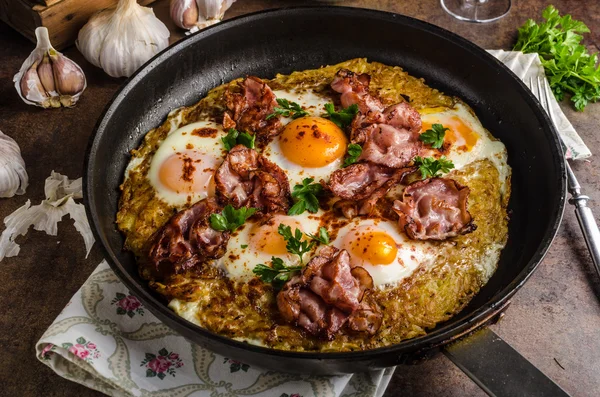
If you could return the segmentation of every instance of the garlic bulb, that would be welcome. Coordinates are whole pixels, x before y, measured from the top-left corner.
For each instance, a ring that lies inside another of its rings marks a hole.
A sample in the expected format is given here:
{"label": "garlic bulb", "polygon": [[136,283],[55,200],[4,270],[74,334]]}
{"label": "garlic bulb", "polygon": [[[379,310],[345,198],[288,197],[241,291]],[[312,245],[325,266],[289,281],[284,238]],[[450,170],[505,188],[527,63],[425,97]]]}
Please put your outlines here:
{"label": "garlic bulb", "polygon": [[235,0],[171,0],[170,7],[170,11],[171,17],[175,24],[181,28],[188,29],[193,32],[221,21],[224,15],[225,11],[231,7]]}
{"label": "garlic bulb", "polygon": [[18,144],[10,137],[4,134],[0,130],[0,197],[11,197],[16,194],[23,195],[28,185],[28,177]]}
{"label": "garlic bulb", "polygon": [[47,108],[64,106],[69,107],[74,106],[87,85],[84,73],[77,64],[54,49],[50,42],[47,27],[38,27],[35,31],[37,42],[36,47],[25,61],[20,70],[13,78],[16,90],[25,103]]}
{"label": "garlic bulb", "polygon": [[170,34],[167,28],[154,14],[151,8],[143,7],[137,4],[136,0],[120,0],[115,8],[104,10],[92,16],[86,25],[80,30],[76,44],[79,50],[89,62],[101,68],[112,77],[128,77],[132,74],[143,64],[160,51],[167,47]]}

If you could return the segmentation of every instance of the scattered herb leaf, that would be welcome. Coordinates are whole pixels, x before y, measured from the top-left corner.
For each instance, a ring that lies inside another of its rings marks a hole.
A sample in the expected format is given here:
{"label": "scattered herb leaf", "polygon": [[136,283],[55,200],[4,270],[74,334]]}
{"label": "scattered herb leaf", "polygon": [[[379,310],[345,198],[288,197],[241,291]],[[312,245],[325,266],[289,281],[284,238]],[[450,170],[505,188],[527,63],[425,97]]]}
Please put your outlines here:
{"label": "scattered herb leaf", "polygon": [[356,162],[358,158],[362,153],[362,148],[359,144],[350,143],[347,148],[347,154],[348,154],[345,160],[344,159],[343,167],[346,167]]}
{"label": "scattered herb leaf", "polygon": [[320,242],[320,243],[325,245],[329,244],[330,240],[330,238],[327,230],[325,227],[321,227],[320,226],[318,235],[306,234],[309,237],[313,240]]}
{"label": "scattered herb leaf", "polygon": [[423,179],[430,177],[434,177],[439,176],[443,173],[447,173],[454,168],[454,164],[444,156],[441,156],[438,160],[432,157],[424,158],[417,156],[413,160],[415,165],[419,166]]}
{"label": "scattered herb leaf", "polygon": [[254,267],[253,273],[260,277],[261,280],[266,283],[271,283],[275,289],[281,289],[285,283],[289,280],[292,274],[302,269],[303,266],[286,266],[281,258],[272,257],[272,268],[263,264],[259,264]]}
{"label": "scattered herb leaf", "polygon": [[266,116],[266,120],[279,116],[290,117],[294,119],[309,115],[308,112],[303,109],[298,103],[294,102],[290,102],[289,100],[282,98],[277,98],[276,100],[279,106],[280,107],[274,107],[274,112]]}
{"label": "scattered herb leaf", "polygon": [[210,225],[214,230],[221,231],[234,231],[243,224],[250,217],[258,210],[255,208],[251,208],[241,207],[240,209],[236,209],[229,204],[223,208],[222,214],[211,214],[210,219]]}
{"label": "scattered herb leaf", "polygon": [[249,246],[246,244],[242,244],[241,247],[243,249],[247,248]]}
{"label": "scattered herb leaf", "polygon": [[300,230],[296,228],[294,234],[292,234],[291,227],[283,224],[280,224],[278,228],[278,233],[285,239],[286,243],[286,248],[288,252],[299,256],[300,262],[303,265],[303,257],[305,253],[309,252],[313,249],[317,242],[313,241],[303,240],[303,234]]}
{"label": "scattered herb leaf", "polygon": [[538,53],[543,66],[551,88],[557,100],[562,100],[565,93],[571,94],[571,100],[578,111],[583,111],[586,105],[591,102],[597,102],[600,98],[600,67],[597,67],[598,53],[590,54],[585,46],[581,44],[583,36],[577,33],[589,33],[589,29],[583,22],[572,19],[571,15],[560,16],[559,12],[554,6],[550,5],[543,11],[542,16],[546,21],[538,24],[533,19],[528,19],[522,27],[518,29],[518,39],[513,49],[527,53]]}
{"label": "scattered herb leaf", "polygon": [[313,183],[314,179],[312,178],[305,178],[302,182],[302,184],[295,185],[292,191],[291,195],[297,202],[288,210],[288,215],[297,215],[301,214],[306,210],[312,213],[316,213],[319,208],[319,203],[317,197],[322,191],[322,186],[318,183]]}
{"label": "scattered herb leaf", "polygon": [[419,135],[419,139],[426,144],[430,144],[432,148],[437,149],[441,148],[443,144],[446,130],[449,130],[449,128],[445,128],[442,124],[436,124],[438,123],[432,125],[432,128],[427,130]]}
{"label": "scattered herb leaf", "polygon": [[354,117],[358,112],[359,109],[357,104],[354,104],[346,108],[342,109],[338,112],[335,111],[334,103],[326,103],[324,107],[330,120],[336,124],[339,128],[344,128],[351,124]]}
{"label": "scattered herb leaf", "polygon": [[251,135],[246,132],[240,132],[235,129],[231,128],[228,132],[227,136],[221,138],[225,148],[228,151],[238,144],[241,144],[249,148],[254,149],[256,136],[255,135]]}

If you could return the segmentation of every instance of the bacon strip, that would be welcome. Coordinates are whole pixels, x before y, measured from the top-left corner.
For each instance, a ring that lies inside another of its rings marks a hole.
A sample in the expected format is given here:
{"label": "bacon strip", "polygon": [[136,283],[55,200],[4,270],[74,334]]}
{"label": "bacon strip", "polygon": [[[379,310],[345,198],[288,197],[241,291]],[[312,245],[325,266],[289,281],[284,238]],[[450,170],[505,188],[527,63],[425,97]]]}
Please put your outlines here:
{"label": "bacon strip", "polygon": [[256,208],[263,213],[278,212],[287,212],[290,202],[289,183],[287,177],[281,168],[268,160],[257,152],[242,145],[237,145],[229,151],[224,161],[215,174],[215,180],[217,193],[221,200],[231,204],[238,209],[243,206]]}
{"label": "bacon strip", "polygon": [[399,227],[404,230],[411,239],[425,240],[442,240],[471,232],[477,229],[467,208],[468,195],[470,191],[468,187],[462,186],[452,179],[444,178],[432,178],[413,183],[404,190],[402,200],[395,200],[393,209],[399,216]]}
{"label": "bacon strip", "polygon": [[341,210],[344,216],[351,218],[357,215],[367,215],[372,213],[379,199],[384,196],[391,188],[402,180],[404,176],[415,170],[415,167],[411,167],[396,169],[366,162],[364,163],[356,163],[344,168],[334,171],[331,175],[330,180],[327,186],[335,195],[343,199],[342,201],[336,203],[336,207]]}
{"label": "bacon strip", "polygon": [[322,336],[329,340],[333,339],[338,331],[348,322],[352,330],[359,331],[365,331],[374,334],[381,324],[382,316],[376,306],[363,303],[365,292],[373,288],[373,281],[368,272],[362,267],[351,267],[349,253],[345,250],[339,250],[333,247],[325,247],[308,264],[301,275],[296,276],[287,282],[277,296],[277,302],[280,313],[285,320],[303,328],[313,335]]}
{"label": "bacon strip", "polygon": [[370,76],[367,74],[357,74],[345,69],[340,69],[336,74],[331,84],[331,88],[335,91],[342,94],[340,98],[341,103],[344,108],[348,107],[354,104],[358,105],[360,112],[366,114],[371,111],[379,112],[383,111],[384,107],[380,100],[369,93]]}
{"label": "bacon strip", "polygon": [[281,130],[282,126],[278,118],[273,118],[266,121],[266,117],[273,112],[273,108],[277,106],[276,97],[270,87],[258,77],[249,76],[241,83],[242,93],[236,93],[229,89],[225,93],[225,97],[227,109],[224,114],[223,125],[225,129],[234,128],[243,131],[249,131],[255,133],[260,142],[267,142],[269,138],[278,134]]}
{"label": "bacon strip", "polygon": [[182,272],[209,259],[215,259],[224,255],[230,235],[227,231],[222,232],[212,229],[209,224],[209,217],[213,213],[222,211],[220,205],[213,199],[203,199],[191,207],[176,214],[152,237],[148,258],[157,274],[164,275]]}

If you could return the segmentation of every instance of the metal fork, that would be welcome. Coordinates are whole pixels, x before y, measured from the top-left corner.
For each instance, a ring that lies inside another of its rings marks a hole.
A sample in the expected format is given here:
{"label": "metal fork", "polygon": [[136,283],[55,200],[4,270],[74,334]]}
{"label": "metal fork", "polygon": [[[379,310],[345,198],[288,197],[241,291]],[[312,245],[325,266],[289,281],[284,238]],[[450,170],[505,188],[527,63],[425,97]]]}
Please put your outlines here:
{"label": "metal fork", "polygon": [[[594,265],[598,274],[600,275],[600,232],[592,211],[587,205],[589,197],[581,193],[581,187],[569,164],[565,157],[568,183],[568,190],[571,196],[569,203],[575,206],[575,212],[582,231]],[[551,95],[549,86],[546,80],[538,76],[537,81],[532,77],[529,82],[529,87],[549,116],[555,127],[557,127],[556,120],[550,107],[551,101]]]}

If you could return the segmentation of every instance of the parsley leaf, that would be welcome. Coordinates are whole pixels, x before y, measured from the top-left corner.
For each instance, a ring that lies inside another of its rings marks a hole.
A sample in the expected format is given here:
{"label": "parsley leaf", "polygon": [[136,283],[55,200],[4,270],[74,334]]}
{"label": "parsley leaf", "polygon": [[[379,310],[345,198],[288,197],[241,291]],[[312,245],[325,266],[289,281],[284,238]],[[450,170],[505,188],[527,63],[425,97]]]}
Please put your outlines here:
{"label": "parsley leaf", "polygon": [[330,120],[335,123],[338,127],[343,128],[351,124],[354,117],[358,112],[359,109],[357,104],[354,104],[344,109],[342,109],[338,112],[335,111],[334,103],[326,103],[324,107]]}
{"label": "parsley leaf", "polygon": [[294,234],[292,234],[291,227],[283,224],[280,224],[278,228],[278,233],[285,239],[286,243],[286,248],[288,252],[299,256],[300,262],[303,265],[303,257],[305,253],[309,252],[313,249],[317,242],[313,241],[303,240],[303,234],[300,230],[296,228]]}
{"label": "parsley leaf", "polygon": [[271,260],[272,264],[272,268],[263,264],[259,264],[254,267],[253,273],[260,277],[261,280],[266,283],[271,283],[275,289],[281,289],[285,283],[289,280],[292,274],[302,269],[302,266],[286,266],[282,259],[273,256]]}
{"label": "parsley leaf", "polygon": [[295,185],[292,191],[291,195],[297,202],[288,210],[288,215],[298,215],[307,210],[312,213],[316,213],[319,208],[319,203],[317,197],[322,191],[322,186],[318,183],[311,183],[315,180],[312,178],[305,178],[302,182],[302,184]]}
{"label": "parsley leaf", "polygon": [[241,144],[249,148],[254,149],[255,147],[255,143],[256,135],[251,135],[246,132],[240,132],[235,129],[231,128],[228,132],[227,136],[221,138],[225,148],[228,151],[238,144]]}
{"label": "parsley leaf", "polygon": [[443,144],[446,130],[449,130],[449,128],[445,128],[442,124],[436,124],[438,123],[432,125],[432,128],[427,130],[423,133],[419,135],[419,139],[426,144],[431,144],[431,148],[437,149],[441,148]]}
{"label": "parsley leaf", "polygon": [[441,156],[438,160],[432,157],[424,158],[417,156],[413,160],[415,165],[419,166],[423,179],[430,177],[434,177],[439,176],[443,173],[447,173],[454,168],[454,164],[444,156]]}
{"label": "parsley leaf", "polygon": [[583,37],[580,33],[588,33],[589,29],[583,22],[572,19],[571,15],[560,16],[559,12],[554,6],[550,5],[543,12],[544,22],[537,23],[531,19],[527,20],[523,26],[518,29],[518,39],[513,49],[528,53],[538,53],[543,66],[551,88],[557,100],[562,100],[565,93],[570,94],[572,103],[578,111],[582,111],[588,103],[600,100],[600,67],[597,66],[598,53],[590,54],[581,42]]}
{"label": "parsley leaf", "polygon": [[319,228],[319,235],[305,234],[313,240],[320,242],[320,243],[325,245],[329,244],[330,240],[330,238],[327,230],[324,226]]}
{"label": "parsley leaf", "polygon": [[210,225],[214,230],[221,231],[234,231],[243,224],[250,217],[258,210],[255,208],[251,208],[241,207],[240,209],[236,209],[231,205],[226,205],[221,214],[212,213],[210,217]]}
{"label": "parsley leaf", "polygon": [[347,149],[347,153],[348,155],[344,161],[343,166],[344,167],[346,167],[356,162],[358,158],[362,153],[362,148],[361,146],[357,144],[352,143],[348,145]]}
{"label": "parsley leaf", "polygon": [[289,100],[282,98],[277,98],[276,100],[279,106],[280,107],[274,107],[274,112],[268,115],[265,119],[266,120],[279,116],[290,117],[294,119],[309,115],[298,103],[294,102],[290,102]]}

